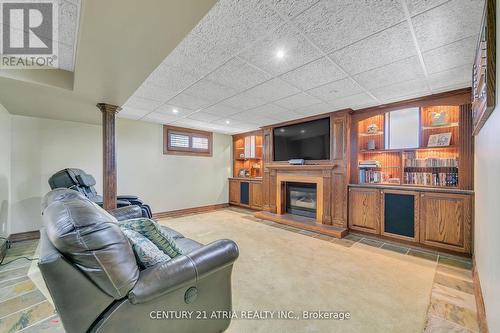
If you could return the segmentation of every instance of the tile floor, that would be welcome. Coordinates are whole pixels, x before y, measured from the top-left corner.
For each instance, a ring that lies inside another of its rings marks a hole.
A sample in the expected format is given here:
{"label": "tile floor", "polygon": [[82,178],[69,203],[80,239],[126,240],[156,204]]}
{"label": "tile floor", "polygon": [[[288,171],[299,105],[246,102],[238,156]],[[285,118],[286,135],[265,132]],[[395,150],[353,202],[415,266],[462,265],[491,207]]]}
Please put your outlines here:
{"label": "tile floor", "polygon": [[[12,244],[0,267],[0,332],[49,332],[53,333],[64,332],[62,325],[59,318],[55,312],[53,307],[27,276],[31,263],[32,262],[21,257],[25,257],[33,258],[38,241],[25,241]],[[4,265],[12,260],[16,260],[5,266]]]}
{"label": "tile floor", "polygon": [[[471,263],[469,259],[438,252],[419,249],[396,243],[384,241],[352,233],[343,239],[338,239],[276,223],[255,218],[252,212],[237,208],[228,208],[243,214],[244,218],[271,226],[280,228],[344,246],[349,248],[358,242],[404,255],[416,256],[429,260],[436,261],[437,265],[429,306],[425,333],[452,332],[479,332],[475,299],[473,292]],[[64,332],[61,322],[54,309],[27,276],[31,262],[24,259],[19,259],[6,266],[0,266],[0,332]],[[33,257],[38,241],[27,241],[13,244],[3,263],[24,256]]]}

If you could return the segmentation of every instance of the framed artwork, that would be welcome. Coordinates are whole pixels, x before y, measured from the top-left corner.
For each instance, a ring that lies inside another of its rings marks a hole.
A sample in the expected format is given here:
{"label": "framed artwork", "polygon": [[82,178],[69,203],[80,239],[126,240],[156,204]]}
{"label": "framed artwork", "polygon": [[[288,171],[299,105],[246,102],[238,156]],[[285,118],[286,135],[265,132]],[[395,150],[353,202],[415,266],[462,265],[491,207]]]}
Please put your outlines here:
{"label": "framed artwork", "polygon": [[495,108],[496,70],[496,5],[495,0],[486,0],[479,38],[477,43],[475,59],[473,67],[472,86],[472,101],[473,123],[473,134],[477,135]]}
{"label": "framed artwork", "polygon": [[430,135],[427,147],[438,147],[449,146],[451,141],[451,132],[447,132],[449,133],[445,133]]}

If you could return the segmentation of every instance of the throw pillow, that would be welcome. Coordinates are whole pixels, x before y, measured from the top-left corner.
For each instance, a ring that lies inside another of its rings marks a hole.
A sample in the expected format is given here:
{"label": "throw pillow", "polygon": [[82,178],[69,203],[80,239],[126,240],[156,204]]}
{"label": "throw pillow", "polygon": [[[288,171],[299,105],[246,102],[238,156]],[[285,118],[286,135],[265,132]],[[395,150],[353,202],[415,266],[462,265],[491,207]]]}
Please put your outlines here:
{"label": "throw pillow", "polygon": [[157,264],[157,263],[165,261],[172,259],[162,251],[149,240],[144,236],[137,232],[123,227],[122,231],[126,236],[130,242],[138,262],[142,268],[147,268]]}
{"label": "throw pillow", "polygon": [[145,218],[138,218],[134,219],[131,219],[119,222],[120,227],[130,229],[135,231],[141,234],[150,240],[155,245],[167,255],[172,258],[182,254],[182,252],[176,244],[174,238],[167,234],[163,232],[159,224],[152,220]]}

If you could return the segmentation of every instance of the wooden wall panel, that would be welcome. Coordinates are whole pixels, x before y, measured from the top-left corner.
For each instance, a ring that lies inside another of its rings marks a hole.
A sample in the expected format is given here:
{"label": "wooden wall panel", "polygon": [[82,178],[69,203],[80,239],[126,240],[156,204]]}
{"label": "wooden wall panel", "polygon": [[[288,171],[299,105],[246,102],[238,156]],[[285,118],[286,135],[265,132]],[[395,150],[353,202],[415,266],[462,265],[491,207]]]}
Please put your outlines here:
{"label": "wooden wall panel", "polygon": [[459,152],[460,156],[459,161],[459,188],[472,190],[474,185],[474,145],[472,116],[472,109],[471,104],[465,104],[460,106],[460,115],[461,129],[459,145]]}
{"label": "wooden wall panel", "polygon": [[347,179],[345,175],[341,174],[337,174],[333,173],[332,178],[332,198],[335,198],[332,201],[332,211],[331,216],[332,224],[346,228],[347,228],[347,189]]}

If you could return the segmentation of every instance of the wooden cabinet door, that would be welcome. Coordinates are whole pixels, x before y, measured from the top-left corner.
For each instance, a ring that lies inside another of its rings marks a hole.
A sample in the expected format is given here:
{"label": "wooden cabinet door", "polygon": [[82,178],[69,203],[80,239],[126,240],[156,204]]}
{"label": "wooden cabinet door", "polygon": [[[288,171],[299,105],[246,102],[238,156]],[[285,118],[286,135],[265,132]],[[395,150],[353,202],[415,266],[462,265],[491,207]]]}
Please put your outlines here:
{"label": "wooden cabinet door", "polygon": [[356,230],[377,234],[380,234],[380,207],[381,203],[380,196],[380,191],[376,189],[364,188],[349,188],[349,228]]}
{"label": "wooden cabinet door", "polygon": [[425,192],[420,195],[420,226],[421,230],[420,241],[424,244],[466,253],[470,253],[471,247],[472,197],[468,195]]}
{"label": "wooden cabinet door", "polygon": [[240,182],[236,180],[229,180],[229,203],[235,204],[239,204],[240,200]]}
{"label": "wooden cabinet door", "polygon": [[254,182],[256,183],[250,183],[250,204],[251,208],[256,209],[262,209],[262,198],[263,196],[262,183]]}

